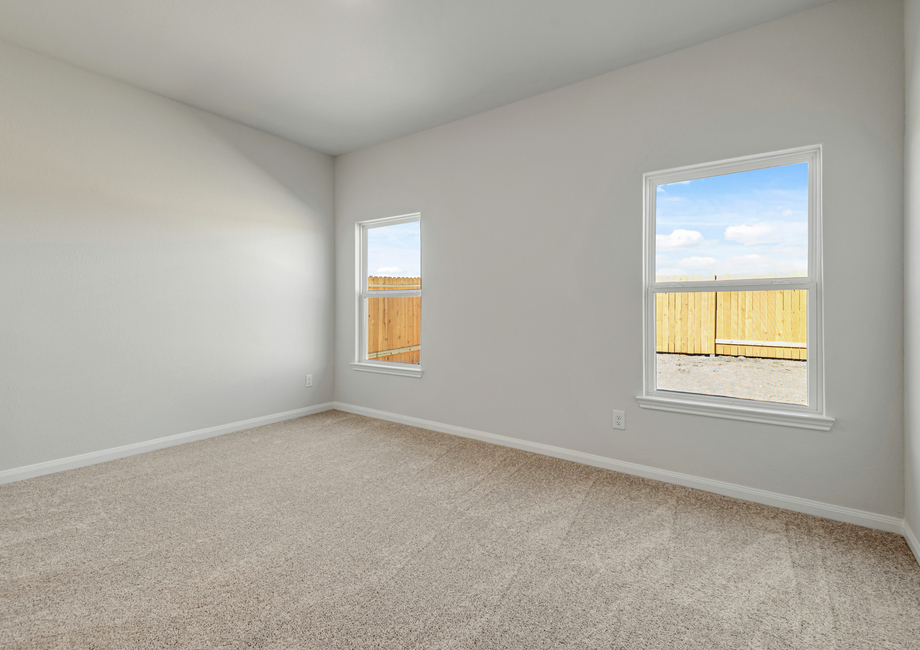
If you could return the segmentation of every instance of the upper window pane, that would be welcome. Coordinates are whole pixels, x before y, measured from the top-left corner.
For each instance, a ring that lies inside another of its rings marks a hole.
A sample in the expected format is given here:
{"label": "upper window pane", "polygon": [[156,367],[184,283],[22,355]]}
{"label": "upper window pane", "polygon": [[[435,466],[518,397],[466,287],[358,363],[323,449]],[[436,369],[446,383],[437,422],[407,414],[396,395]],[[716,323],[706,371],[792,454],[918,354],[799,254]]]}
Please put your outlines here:
{"label": "upper window pane", "polygon": [[[371,228],[367,229],[367,271],[369,276],[415,278],[421,277],[420,221],[412,222]],[[405,288],[419,289],[419,285]]]}
{"label": "upper window pane", "polygon": [[744,290],[676,293],[657,292],[655,299],[656,389],[666,391],[740,398],[749,400],[807,405],[807,290]]}
{"label": "upper window pane", "polygon": [[656,241],[655,254],[656,282],[798,277],[808,277],[808,163],[798,163],[657,185],[655,224]]}

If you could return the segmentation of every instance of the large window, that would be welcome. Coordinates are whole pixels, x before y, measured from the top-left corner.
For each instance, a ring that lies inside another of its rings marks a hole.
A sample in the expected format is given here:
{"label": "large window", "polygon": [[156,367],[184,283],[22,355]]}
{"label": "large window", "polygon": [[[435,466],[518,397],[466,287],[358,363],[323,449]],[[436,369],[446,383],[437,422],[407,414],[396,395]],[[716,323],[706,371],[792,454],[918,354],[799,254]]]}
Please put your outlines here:
{"label": "large window", "polygon": [[421,223],[419,214],[411,214],[358,223],[356,227],[357,288],[356,361],[351,365],[357,370],[416,377],[421,377],[421,310],[422,288],[421,265]]}
{"label": "large window", "polygon": [[644,392],[637,399],[642,407],[826,430],[834,423],[825,413],[823,383],[820,146],[810,147],[650,173],[644,176],[644,356]]}

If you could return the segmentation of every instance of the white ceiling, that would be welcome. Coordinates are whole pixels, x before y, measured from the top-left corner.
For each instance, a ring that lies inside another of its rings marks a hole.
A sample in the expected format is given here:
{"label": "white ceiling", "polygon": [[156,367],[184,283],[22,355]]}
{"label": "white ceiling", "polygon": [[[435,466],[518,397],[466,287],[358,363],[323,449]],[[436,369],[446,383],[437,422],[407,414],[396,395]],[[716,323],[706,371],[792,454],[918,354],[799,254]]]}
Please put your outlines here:
{"label": "white ceiling", "polygon": [[0,0],[0,38],[335,155],[439,125],[821,4],[829,0]]}

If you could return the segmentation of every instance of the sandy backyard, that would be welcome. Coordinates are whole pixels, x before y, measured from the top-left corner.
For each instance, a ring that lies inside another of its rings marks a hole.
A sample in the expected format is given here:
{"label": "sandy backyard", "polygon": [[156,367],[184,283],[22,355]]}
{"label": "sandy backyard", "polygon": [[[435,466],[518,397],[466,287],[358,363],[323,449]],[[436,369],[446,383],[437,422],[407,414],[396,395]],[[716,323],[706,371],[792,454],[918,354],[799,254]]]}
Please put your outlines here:
{"label": "sandy backyard", "polygon": [[775,402],[802,404],[807,404],[807,375],[806,362],[797,360],[749,358],[743,357],[690,355],[667,353],[657,353],[657,386],[659,390],[707,394]]}

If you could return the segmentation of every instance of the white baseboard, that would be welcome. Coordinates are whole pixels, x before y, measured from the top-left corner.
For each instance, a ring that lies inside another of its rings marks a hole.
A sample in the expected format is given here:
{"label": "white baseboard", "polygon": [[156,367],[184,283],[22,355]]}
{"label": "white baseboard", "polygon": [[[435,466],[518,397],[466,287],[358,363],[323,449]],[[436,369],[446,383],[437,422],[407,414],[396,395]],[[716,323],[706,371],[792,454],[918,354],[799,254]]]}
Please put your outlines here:
{"label": "white baseboard", "polygon": [[332,402],[250,419],[127,445],[11,469],[0,471],[0,484],[3,484],[90,465],[172,446],[305,416],[333,409]]}
{"label": "white baseboard", "polygon": [[907,522],[905,520],[903,527],[903,535],[916,560],[920,565],[920,541]]}
{"label": "white baseboard", "polygon": [[463,437],[470,438],[620,472],[693,488],[758,503],[884,531],[904,534],[905,527],[903,519],[844,507],[744,486],[613,459],[596,455],[504,436],[338,402],[334,402],[334,409],[400,423]]}

